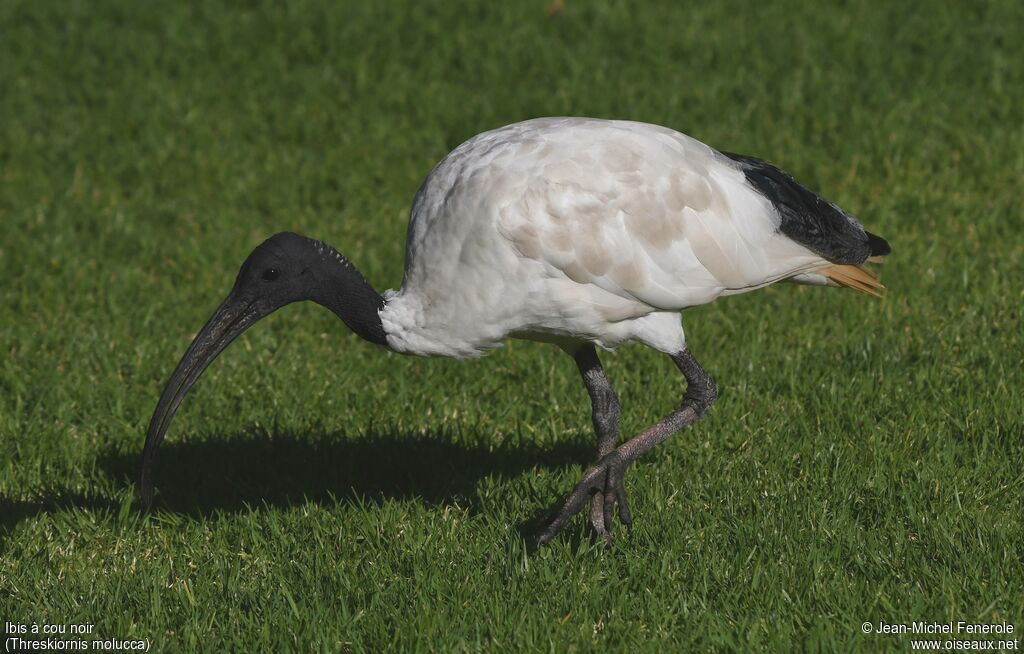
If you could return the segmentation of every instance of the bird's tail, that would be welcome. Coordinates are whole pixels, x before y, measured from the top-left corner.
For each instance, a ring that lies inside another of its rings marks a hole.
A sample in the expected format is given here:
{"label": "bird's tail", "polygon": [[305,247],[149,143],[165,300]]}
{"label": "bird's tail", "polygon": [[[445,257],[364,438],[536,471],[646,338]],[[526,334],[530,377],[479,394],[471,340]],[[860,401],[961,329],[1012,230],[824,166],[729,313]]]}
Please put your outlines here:
{"label": "bird's tail", "polygon": [[836,264],[816,271],[828,278],[830,282],[836,285],[849,288],[876,297],[881,297],[886,289],[878,280],[874,272],[862,265],[846,264]]}

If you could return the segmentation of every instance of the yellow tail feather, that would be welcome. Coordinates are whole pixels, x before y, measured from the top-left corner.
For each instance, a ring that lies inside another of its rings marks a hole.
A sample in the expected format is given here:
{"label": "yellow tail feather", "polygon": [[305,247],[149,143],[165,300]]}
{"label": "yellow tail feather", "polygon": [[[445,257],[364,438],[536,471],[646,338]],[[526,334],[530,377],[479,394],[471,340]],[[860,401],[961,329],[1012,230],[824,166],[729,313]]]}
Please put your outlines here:
{"label": "yellow tail feather", "polygon": [[845,287],[876,297],[882,297],[885,288],[877,279],[874,272],[862,265],[837,264],[822,269],[817,272],[826,276],[832,282],[840,286]]}

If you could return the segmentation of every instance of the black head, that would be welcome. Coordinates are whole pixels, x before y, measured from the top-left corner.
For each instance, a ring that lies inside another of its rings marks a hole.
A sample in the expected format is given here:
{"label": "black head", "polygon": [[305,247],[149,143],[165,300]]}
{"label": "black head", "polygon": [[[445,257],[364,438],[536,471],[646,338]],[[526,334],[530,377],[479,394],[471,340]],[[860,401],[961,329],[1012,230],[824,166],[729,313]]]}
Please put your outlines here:
{"label": "black head", "polygon": [[317,245],[324,246],[317,241],[291,232],[282,232],[271,237],[255,248],[242,265],[229,298],[244,303],[254,303],[263,316],[292,302],[313,299],[322,276],[317,274],[323,262],[318,256]]}
{"label": "black head", "polygon": [[353,266],[334,249],[319,241],[289,232],[282,232],[271,237],[254,249],[242,265],[230,293],[192,342],[168,382],[150,421],[143,457],[143,466],[140,490],[146,504],[152,501],[151,468],[158,448],[181,401],[202,373],[231,342],[259,320],[287,304],[304,300],[313,300],[331,309],[364,338],[385,346],[386,341],[378,313],[382,300]]}

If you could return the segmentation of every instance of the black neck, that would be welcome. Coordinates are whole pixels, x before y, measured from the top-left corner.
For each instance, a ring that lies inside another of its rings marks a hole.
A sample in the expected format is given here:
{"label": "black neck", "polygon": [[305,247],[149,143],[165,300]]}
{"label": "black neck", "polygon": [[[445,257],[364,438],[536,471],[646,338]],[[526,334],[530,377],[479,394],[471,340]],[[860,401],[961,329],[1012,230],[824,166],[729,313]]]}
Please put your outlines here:
{"label": "black neck", "polygon": [[384,299],[369,283],[350,261],[331,247],[319,241],[314,241],[315,263],[312,269],[317,278],[316,288],[311,299],[334,312],[348,327],[363,339],[382,346],[387,347],[385,332],[378,312],[384,307]]}

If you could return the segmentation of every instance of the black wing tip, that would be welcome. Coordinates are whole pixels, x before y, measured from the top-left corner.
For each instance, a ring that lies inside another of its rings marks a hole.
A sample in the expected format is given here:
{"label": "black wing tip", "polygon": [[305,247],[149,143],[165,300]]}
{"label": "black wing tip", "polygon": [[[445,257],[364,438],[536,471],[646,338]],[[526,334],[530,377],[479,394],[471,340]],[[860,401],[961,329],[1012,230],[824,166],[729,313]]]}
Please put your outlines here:
{"label": "black wing tip", "polygon": [[734,161],[742,166],[747,166],[754,167],[767,165],[771,167],[771,163],[757,157],[721,150],[720,149],[719,153]]}
{"label": "black wing tip", "polygon": [[870,256],[885,256],[891,254],[891,246],[886,240],[876,235],[869,232],[865,232],[868,239],[868,245],[870,249]]}
{"label": "black wing tip", "polygon": [[[799,183],[788,174],[767,161],[746,155],[721,151],[724,156],[737,163],[744,174],[748,183],[773,204],[781,219],[780,232],[834,263],[850,263],[863,262],[867,257],[884,256],[891,253],[891,247],[886,240],[869,232],[863,232],[862,228],[855,218]],[[863,235],[866,233],[869,253],[865,257]]]}

